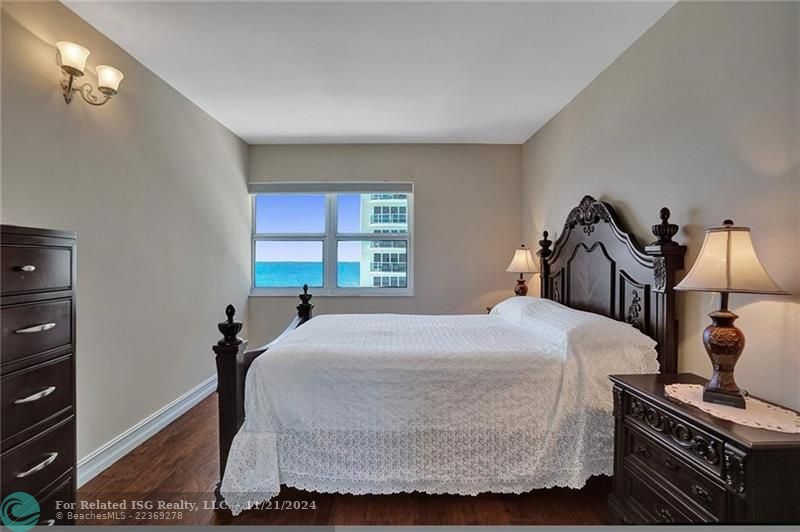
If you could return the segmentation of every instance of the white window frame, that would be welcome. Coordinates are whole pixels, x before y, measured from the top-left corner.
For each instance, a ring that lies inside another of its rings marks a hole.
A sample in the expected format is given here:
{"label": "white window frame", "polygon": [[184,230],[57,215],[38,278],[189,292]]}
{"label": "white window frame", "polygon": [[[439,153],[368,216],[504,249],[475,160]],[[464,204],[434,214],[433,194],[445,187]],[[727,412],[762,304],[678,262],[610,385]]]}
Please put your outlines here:
{"label": "white window frame", "polygon": [[[316,297],[349,296],[385,297],[390,296],[414,296],[414,192],[399,192],[407,195],[407,233],[338,233],[338,194],[373,194],[366,185],[367,191],[328,192],[323,190],[316,192],[312,189],[299,192],[261,192],[251,193],[251,296],[257,297],[288,296],[296,297],[300,291],[298,287],[282,288],[255,287],[256,241],[323,241],[323,287],[309,287],[309,292]],[[407,241],[407,256],[406,287],[402,288],[354,287],[337,287],[338,241],[363,241],[365,240],[388,240]],[[325,195],[325,233],[256,233],[256,196],[270,194]]]}

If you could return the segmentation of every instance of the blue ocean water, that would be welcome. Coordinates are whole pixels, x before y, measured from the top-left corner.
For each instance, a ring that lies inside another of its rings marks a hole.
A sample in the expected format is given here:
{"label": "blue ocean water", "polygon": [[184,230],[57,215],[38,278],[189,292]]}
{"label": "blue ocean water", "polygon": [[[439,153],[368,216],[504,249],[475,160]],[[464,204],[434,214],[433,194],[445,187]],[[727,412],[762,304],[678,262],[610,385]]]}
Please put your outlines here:
{"label": "blue ocean water", "polygon": [[[323,283],[323,264],[319,262],[255,262],[255,287],[264,288],[289,287],[299,287],[306,283],[311,287],[321,287]],[[338,262],[338,287],[360,287],[360,262]]]}

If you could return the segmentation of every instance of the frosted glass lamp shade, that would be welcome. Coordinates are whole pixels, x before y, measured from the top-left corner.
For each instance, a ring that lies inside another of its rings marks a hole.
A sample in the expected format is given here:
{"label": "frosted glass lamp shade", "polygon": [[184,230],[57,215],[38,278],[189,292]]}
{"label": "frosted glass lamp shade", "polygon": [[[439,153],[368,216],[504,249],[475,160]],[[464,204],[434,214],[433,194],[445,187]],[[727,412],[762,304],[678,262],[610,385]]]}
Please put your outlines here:
{"label": "frosted glass lamp shade", "polygon": [[759,260],[752,243],[750,229],[746,227],[735,227],[732,221],[726,220],[722,226],[708,229],[698,257],[688,274],[675,288],[676,290],[721,292],[728,293],[778,294],[787,294],[771,278]]}
{"label": "frosted glass lamp shade", "polygon": [[69,75],[77,77],[82,76],[85,71],[86,62],[90,51],[84,47],[75,43],[64,41],[60,41],[56,43],[59,54],[59,62],[63,71]]}
{"label": "frosted glass lamp shade", "polygon": [[515,250],[515,253],[511,262],[507,268],[506,272],[519,273],[533,273],[538,272],[538,269],[532,255],[531,250],[522,245],[521,247]]}
{"label": "frosted glass lamp shade", "polygon": [[114,67],[106,65],[97,65],[98,86],[98,90],[107,95],[115,95],[118,91],[119,85],[124,77],[123,73]]}

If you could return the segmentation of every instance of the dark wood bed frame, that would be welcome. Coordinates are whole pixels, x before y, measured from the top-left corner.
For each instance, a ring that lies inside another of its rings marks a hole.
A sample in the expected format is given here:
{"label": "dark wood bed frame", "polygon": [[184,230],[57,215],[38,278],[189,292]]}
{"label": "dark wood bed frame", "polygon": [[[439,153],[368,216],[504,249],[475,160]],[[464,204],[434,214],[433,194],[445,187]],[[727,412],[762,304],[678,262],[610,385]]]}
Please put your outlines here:
{"label": "dark wood bed frame", "polygon": [[[651,227],[656,240],[643,248],[634,236],[626,230],[611,205],[586,195],[568,215],[561,234],[554,243],[548,239],[548,231],[544,232],[537,254],[540,258],[541,296],[574,308],[592,312],[630,323],[657,342],[658,359],[661,373],[676,373],[678,365],[677,340],[678,324],[676,318],[674,289],[676,272],[682,268],[686,248],[671,240],[678,231],[678,226],[669,222],[670,211],[665,207],[660,210],[661,223]],[[267,350],[271,344],[249,350],[246,340],[238,337],[243,323],[234,320],[235,308],[230,304],[226,310],[227,320],[217,325],[223,337],[214,347],[218,379],[220,482],[222,478],[233,439],[244,421],[244,394],[246,374],[253,361]],[[276,340],[312,318],[312,296],[304,285],[295,318]],[[219,500],[219,482],[216,491]]]}

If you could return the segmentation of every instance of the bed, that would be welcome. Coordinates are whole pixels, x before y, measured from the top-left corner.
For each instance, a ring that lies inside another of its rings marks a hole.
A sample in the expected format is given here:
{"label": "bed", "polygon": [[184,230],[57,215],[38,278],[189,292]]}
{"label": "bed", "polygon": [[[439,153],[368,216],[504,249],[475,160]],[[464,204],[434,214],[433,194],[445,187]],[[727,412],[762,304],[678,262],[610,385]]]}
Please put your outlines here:
{"label": "bed", "polygon": [[227,308],[228,319],[218,326],[225,337],[215,346],[219,391],[221,480],[217,495],[234,514],[278,494],[281,484],[317,492],[366,493],[428,492],[473,495],[483,492],[520,492],[555,486],[580,488],[591,475],[613,473],[613,406],[609,373],[676,372],[677,361],[673,287],[675,270],[681,269],[685,248],[672,241],[678,227],[668,222],[669,212],[662,208],[661,223],[652,227],[657,240],[644,248],[624,228],[610,205],[587,196],[569,214],[560,237],[553,244],[545,232],[538,253],[541,263],[541,298],[513,297],[495,306],[489,315],[439,316],[375,314],[311,316],[311,295],[304,289],[296,318],[281,336],[268,345],[248,352],[232,307]]}

